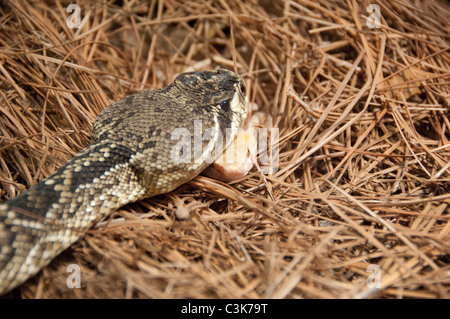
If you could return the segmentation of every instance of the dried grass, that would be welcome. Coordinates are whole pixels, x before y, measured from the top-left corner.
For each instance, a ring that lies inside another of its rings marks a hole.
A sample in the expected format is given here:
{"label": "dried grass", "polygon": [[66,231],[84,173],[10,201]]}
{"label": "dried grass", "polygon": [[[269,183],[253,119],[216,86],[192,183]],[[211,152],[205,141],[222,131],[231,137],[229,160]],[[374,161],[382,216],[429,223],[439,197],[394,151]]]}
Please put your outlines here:
{"label": "dried grass", "polygon": [[[254,0],[184,1],[178,0],[101,2],[77,1],[85,20],[79,29],[66,26],[68,2],[15,1],[0,6],[0,180],[2,201],[12,197],[46,177],[89,143],[90,126],[102,108],[132,92],[165,86],[182,71],[229,67],[243,74],[249,86],[250,100],[273,116],[275,126],[280,128],[280,171],[264,178],[256,169],[240,182],[228,185],[201,176],[176,191],[124,207],[87,233],[85,237],[10,296],[29,298],[368,298],[449,298],[450,122],[449,118],[450,58],[449,48],[450,8],[439,1],[327,1],[280,1]],[[372,2],[381,7],[381,29],[371,29],[366,26],[367,7]],[[66,284],[68,264],[80,265],[82,289],[69,289]],[[380,289],[367,284],[369,264],[381,267]],[[181,221],[175,218],[176,209],[189,209],[190,219]]]}

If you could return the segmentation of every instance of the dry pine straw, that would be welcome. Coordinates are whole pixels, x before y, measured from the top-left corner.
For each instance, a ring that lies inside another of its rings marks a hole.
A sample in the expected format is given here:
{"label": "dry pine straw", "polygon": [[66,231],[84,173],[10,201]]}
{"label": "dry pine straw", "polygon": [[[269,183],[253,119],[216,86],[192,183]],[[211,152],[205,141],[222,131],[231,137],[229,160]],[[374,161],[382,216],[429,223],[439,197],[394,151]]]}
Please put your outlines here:
{"label": "dry pine straw", "polygon": [[[0,7],[0,172],[1,200],[9,199],[45,178],[89,143],[89,130],[97,114],[109,104],[134,91],[163,87],[182,71],[209,69],[219,66],[235,69],[247,79],[250,101],[272,116],[276,127],[280,128],[279,172],[264,177],[256,168],[245,179],[229,185],[202,176],[176,191],[124,207],[89,231],[86,236],[11,296],[50,298],[125,298],[339,298],[449,298],[450,123],[449,118],[449,7],[439,1],[278,1],[250,0],[188,1],[162,0],[158,1],[76,2],[81,8],[82,27],[71,29],[66,25],[68,2],[36,2],[13,1]],[[82,289],[69,289],[66,284],[68,264],[80,265]],[[380,6],[380,29],[367,28],[367,7],[371,2]],[[381,269],[379,290],[367,284],[369,264]],[[176,209],[188,210],[189,220],[176,220]]]}

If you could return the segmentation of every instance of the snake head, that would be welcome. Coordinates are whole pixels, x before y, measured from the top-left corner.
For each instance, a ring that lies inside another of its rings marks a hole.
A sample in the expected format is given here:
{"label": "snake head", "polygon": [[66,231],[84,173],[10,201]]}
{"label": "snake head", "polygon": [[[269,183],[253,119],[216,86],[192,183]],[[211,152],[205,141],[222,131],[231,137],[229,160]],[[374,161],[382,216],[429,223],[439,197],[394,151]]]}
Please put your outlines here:
{"label": "snake head", "polygon": [[221,117],[230,121],[231,127],[242,127],[246,119],[248,108],[248,99],[246,93],[247,90],[245,82],[241,76],[229,70],[219,68],[212,71],[190,72],[179,75],[174,81],[173,85],[177,87],[180,91],[184,92],[188,95],[195,98],[197,103],[192,103],[192,105],[198,104],[200,108],[209,108],[212,112],[217,114]]}

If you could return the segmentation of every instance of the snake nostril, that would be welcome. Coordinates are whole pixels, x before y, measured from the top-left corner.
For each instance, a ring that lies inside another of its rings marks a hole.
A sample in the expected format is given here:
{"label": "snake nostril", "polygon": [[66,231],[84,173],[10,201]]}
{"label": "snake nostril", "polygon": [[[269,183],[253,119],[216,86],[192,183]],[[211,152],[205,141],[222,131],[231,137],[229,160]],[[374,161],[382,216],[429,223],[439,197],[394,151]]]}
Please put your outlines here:
{"label": "snake nostril", "polygon": [[246,92],[246,86],[245,85],[241,83],[240,86],[242,94],[244,94],[245,96]]}

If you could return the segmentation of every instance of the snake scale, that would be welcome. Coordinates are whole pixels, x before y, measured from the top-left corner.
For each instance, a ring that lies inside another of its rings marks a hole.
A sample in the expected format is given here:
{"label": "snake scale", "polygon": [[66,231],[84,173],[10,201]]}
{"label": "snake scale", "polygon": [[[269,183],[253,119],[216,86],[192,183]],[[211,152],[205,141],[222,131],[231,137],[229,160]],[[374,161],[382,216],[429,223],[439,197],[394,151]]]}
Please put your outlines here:
{"label": "snake scale", "polygon": [[[230,143],[245,120],[248,102],[245,83],[239,75],[225,69],[217,69],[213,71],[192,72],[179,75],[171,85],[161,89],[134,93],[112,104],[100,113],[92,128],[92,143],[80,152],[48,178],[16,197],[0,204],[0,295],[4,294],[33,276],[59,254],[80,238],[95,223],[111,214],[114,210],[128,203],[159,194],[166,193],[195,177],[214,160],[214,156]],[[192,149],[197,135],[206,133],[208,128],[214,128],[207,138],[201,138],[201,151],[194,154],[189,161],[179,159],[176,155]],[[186,148],[176,149],[180,142],[173,133],[178,129],[189,133]]]}

